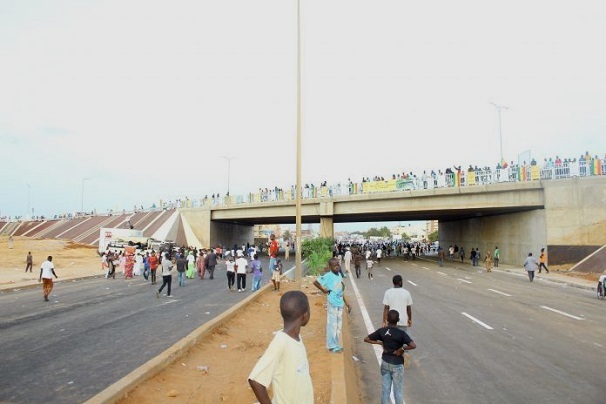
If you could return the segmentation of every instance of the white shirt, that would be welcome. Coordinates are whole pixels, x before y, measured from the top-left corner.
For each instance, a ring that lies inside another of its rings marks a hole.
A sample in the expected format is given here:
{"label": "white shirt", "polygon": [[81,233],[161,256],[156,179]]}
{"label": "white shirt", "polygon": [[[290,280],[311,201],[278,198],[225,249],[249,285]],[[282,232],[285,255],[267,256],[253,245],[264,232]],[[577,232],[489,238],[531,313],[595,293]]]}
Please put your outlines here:
{"label": "white shirt", "polygon": [[255,365],[248,378],[266,387],[272,386],[273,394],[272,403],[281,404],[310,404],[314,402],[313,393],[313,388],[305,346],[302,340],[297,341],[282,331],[276,333],[274,338],[263,355]]}
{"label": "white shirt", "polygon": [[246,273],[246,269],[248,262],[245,257],[240,257],[238,258],[237,258],[235,263],[237,266],[237,273],[240,274],[244,274]]}
{"label": "white shirt", "polygon": [[376,254],[377,258],[381,258],[382,256],[382,251],[381,249],[377,249]]}
{"label": "white shirt", "polygon": [[383,304],[389,306],[390,310],[398,310],[400,320],[398,324],[406,326],[408,322],[407,306],[412,306],[412,299],[410,293],[405,289],[401,287],[396,287],[388,289],[385,293],[383,300]]}
{"label": "white shirt", "polygon": [[350,250],[347,250],[344,255],[344,261],[349,262],[350,262],[352,258],[352,254]]}
{"label": "white shirt", "polygon": [[50,261],[46,260],[46,261],[42,263],[41,267],[42,271],[42,273],[41,277],[47,279],[51,279],[53,278],[53,274],[54,264]]}
{"label": "white shirt", "polygon": [[235,267],[234,269],[235,263],[236,262],[229,260],[227,261],[226,262],[226,268],[227,272],[235,272]]}

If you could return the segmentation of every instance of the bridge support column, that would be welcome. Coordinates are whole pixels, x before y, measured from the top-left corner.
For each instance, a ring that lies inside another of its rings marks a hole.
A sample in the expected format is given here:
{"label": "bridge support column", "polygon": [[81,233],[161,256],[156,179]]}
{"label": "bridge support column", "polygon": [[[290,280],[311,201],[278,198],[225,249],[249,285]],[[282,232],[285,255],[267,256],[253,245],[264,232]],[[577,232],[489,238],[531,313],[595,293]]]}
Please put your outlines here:
{"label": "bridge support column", "polygon": [[320,236],[324,238],[334,238],[334,222],[333,218],[334,210],[333,202],[321,202],[320,205]]}
{"label": "bridge support column", "polygon": [[334,233],[333,218],[331,217],[321,217],[320,220],[320,236],[324,238],[332,238],[334,237]]}

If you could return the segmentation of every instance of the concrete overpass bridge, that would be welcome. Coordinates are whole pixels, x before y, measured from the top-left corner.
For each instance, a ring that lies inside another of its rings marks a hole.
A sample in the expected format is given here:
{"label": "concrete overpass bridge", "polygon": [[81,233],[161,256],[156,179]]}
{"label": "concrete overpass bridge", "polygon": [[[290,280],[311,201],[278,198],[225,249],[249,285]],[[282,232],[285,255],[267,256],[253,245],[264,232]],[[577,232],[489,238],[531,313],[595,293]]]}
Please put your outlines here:
{"label": "concrete overpass bridge", "polygon": [[[538,253],[539,249],[547,246],[551,265],[575,263],[606,244],[606,176],[591,177],[577,177],[558,180],[522,182],[508,182],[474,186],[397,191],[385,193],[344,195],[302,200],[302,223],[319,223],[321,236],[332,237],[334,223],[425,220],[439,220],[441,245],[459,244],[468,252],[477,246],[482,253],[500,246],[502,263],[521,264],[528,252]],[[185,234],[192,245],[232,245],[252,240],[252,226],[256,224],[295,224],[295,201],[282,201],[210,206],[179,209]]]}
{"label": "concrete overpass bridge", "polygon": [[[322,236],[332,237],[334,223],[426,220],[439,220],[440,243],[446,246],[457,244],[468,252],[477,246],[484,253],[500,246],[502,263],[520,265],[528,252],[537,253],[543,246],[548,248],[550,264],[576,264],[606,244],[606,175],[556,179],[491,183],[483,185],[470,185],[373,193],[369,192],[306,198],[302,202],[302,223],[319,223]],[[195,207],[123,213],[117,216],[95,216],[55,220],[0,222],[0,235],[66,239],[92,245],[98,244],[99,228],[110,227],[126,228],[131,225],[143,232],[145,236],[163,240],[174,240],[180,245],[207,246],[240,244],[253,241],[253,224],[295,224],[295,200],[287,200],[241,203],[205,204]],[[606,259],[606,249],[602,249],[603,258],[589,268],[577,268],[602,273],[602,264]]]}

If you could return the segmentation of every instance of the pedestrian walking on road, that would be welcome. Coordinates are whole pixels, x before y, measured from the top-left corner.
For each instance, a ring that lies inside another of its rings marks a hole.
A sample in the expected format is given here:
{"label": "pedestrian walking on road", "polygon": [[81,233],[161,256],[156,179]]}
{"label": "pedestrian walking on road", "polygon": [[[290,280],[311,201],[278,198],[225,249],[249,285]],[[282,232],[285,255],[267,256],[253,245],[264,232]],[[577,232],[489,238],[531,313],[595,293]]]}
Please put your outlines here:
{"label": "pedestrian walking on road", "polygon": [[346,247],[346,251],[343,258],[344,262],[345,269],[345,273],[349,274],[351,269],[352,253],[350,247]]}
{"label": "pedestrian walking on road", "polygon": [[[288,291],[280,298],[280,312],[283,319],[283,329],[275,333],[274,338],[263,355],[258,361],[248,377],[248,381],[259,403],[288,403],[313,404],[314,400],[312,380],[310,374],[306,350],[300,335],[300,329],[308,324],[310,317],[310,308],[307,296],[302,291]],[[273,400],[269,397],[268,388],[271,384],[273,392]]]}
{"label": "pedestrian walking on road", "polygon": [[532,256],[532,252],[530,252],[527,257],[524,263],[524,267],[528,274],[528,275],[530,282],[533,282],[535,271],[539,266],[539,265],[535,257]]}
{"label": "pedestrian walking on road", "polygon": [[235,268],[235,262],[233,256],[229,255],[225,263],[226,265],[226,272],[228,288],[230,292],[234,290],[233,289],[235,282],[236,275]]}
{"label": "pedestrian walking on road", "polygon": [[484,261],[485,267],[487,272],[492,272],[492,256],[490,252],[491,251],[487,251]]}
{"label": "pedestrian walking on road", "polygon": [[185,286],[186,274],[186,273],[188,262],[184,254],[183,250],[181,250],[181,251],[177,256],[176,263],[178,279],[178,285],[181,286]]}
{"label": "pedestrian walking on road", "polygon": [[158,266],[158,258],[155,251],[152,250],[152,253],[148,260],[149,264],[151,279],[151,283],[152,285],[156,284],[156,273]]}
{"label": "pedestrian walking on road", "polygon": [[49,301],[49,296],[53,288],[53,281],[52,276],[58,278],[54,270],[54,265],[52,262],[53,258],[52,256],[48,256],[46,261],[42,263],[40,270],[39,282],[43,282],[43,293],[45,301]]}
{"label": "pedestrian walking on road", "polygon": [[344,285],[341,277],[339,273],[339,267],[337,258],[331,258],[328,262],[328,267],[329,271],[315,280],[313,284],[327,296],[327,314],[326,331],[327,347],[331,353],[339,353],[343,351],[343,347],[340,344],[343,316],[343,310],[346,306],[349,314],[351,311],[351,306],[344,297]]}
{"label": "pedestrian walking on road", "polygon": [[160,298],[159,297],[161,293],[165,286],[167,286],[167,297],[173,297],[171,294],[172,279],[172,275],[171,271],[173,267],[173,264],[168,253],[164,253],[164,255],[160,264],[162,269],[161,271],[163,282],[160,288],[156,293],[156,297]]}
{"label": "pedestrian walking on road", "polygon": [[261,263],[258,259],[258,255],[254,253],[253,258],[250,264],[250,272],[252,272],[253,276],[252,286],[251,291],[256,291],[261,288],[262,274],[262,268]]}
{"label": "pedestrian walking on road", "polygon": [[390,403],[390,394],[393,387],[394,398],[396,404],[403,404],[404,400],[404,359],[405,351],[415,349],[416,345],[409,335],[397,326],[399,319],[399,314],[397,310],[389,310],[386,317],[387,321],[387,325],[378,329],[366,337],[364,341],[371,344],[377,344],[383,346],[382,360],[380,368],[382,381],[382,387],[381,404],[386,404]]}
{"label": "pedestrian walking on road", "polygon": [[372,270],[374,263],[375,262],[370,259],[367,259],[366,261],[366,265],[368,274],[368,278],[369,280],[373,280],[373,274]]}
{"label": "pedestrian walking on road", "polygon": [[498,246],[496,246],[495,249],[493,257],[494,263],[494,267],[498,269],[500,257],[500,251]]}
{"label": "pedestrian walking on road", "polygon": [[237,279],[236,281],[238,290],[238,292],[242,292],[246,291],[247,270],[248,262],[244,256],[242,252],[238,252],[238,257],[235,262],[236,275]]}
{"label": "pedestrian walking on road", "polygon": [[547,274],[549,271],[546,265],[547,259],[547,253],[545,252],[545,248],[541,248],[539,259],[539,273],[541,273],[541,269],[544,268]]}
{"label": "pedestrian walking on road", "polygon": [[214,250],[214,249],[211,248],[208,252],[205,259],[205,265],[209,272],[210,278],[211,280],[214,279],[214,271],[217,264],[217,256]]}
{"label": "pedestrian walking on road", "polygon": [[30,274],[31,272],[32,274],[33,261],[33,257],[31,253],[32,252],[28,252],[26,259],[26,267],[25,272],[27,273],[29,269]]}
{"label": "pedestrian walking on road", "polygon": [[445,252],[443,248],[440,246],[439,245],[437,254],[438,260],[438,262],[440,267],[444,267]]}

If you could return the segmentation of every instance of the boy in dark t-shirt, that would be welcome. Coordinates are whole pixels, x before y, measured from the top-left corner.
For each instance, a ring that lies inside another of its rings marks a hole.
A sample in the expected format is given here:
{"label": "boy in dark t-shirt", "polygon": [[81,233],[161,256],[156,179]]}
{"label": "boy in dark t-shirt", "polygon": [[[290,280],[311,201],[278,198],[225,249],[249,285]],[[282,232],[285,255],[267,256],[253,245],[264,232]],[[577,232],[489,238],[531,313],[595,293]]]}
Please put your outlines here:
{"label": "boy in dark t-shirt", "polygon": [[368,343],[382,345],[383,347],[381,368],[382,384],[382,395],[381,404],[389,403],[391,389],[393,384],[394,397],[396,404],[403,404],[404,382],[404,351],[415,349],[416,345],[405,331],[397,327],[399,319],[399,313],[395,310],[389,310],[387,317],[387,327],[380,328],[367,336],[364,341]]}

